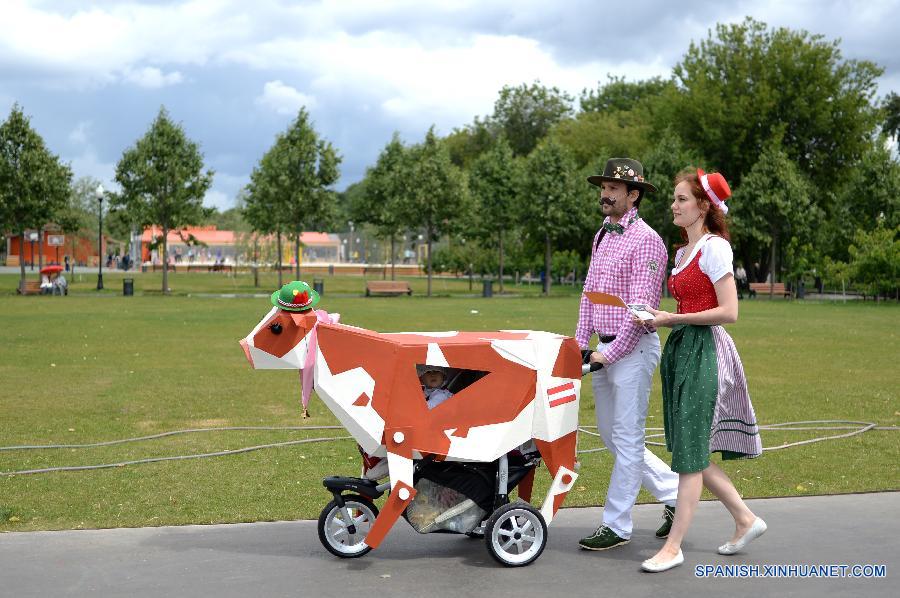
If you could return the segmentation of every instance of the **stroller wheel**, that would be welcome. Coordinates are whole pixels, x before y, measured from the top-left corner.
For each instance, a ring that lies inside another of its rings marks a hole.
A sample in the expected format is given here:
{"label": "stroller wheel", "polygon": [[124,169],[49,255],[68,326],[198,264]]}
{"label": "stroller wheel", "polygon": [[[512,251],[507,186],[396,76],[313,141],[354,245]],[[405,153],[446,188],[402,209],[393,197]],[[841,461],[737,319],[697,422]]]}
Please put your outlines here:
{"label": "stroller wheel", "polygon": [[547,539],[547,527],[543,517],[539,511],[527,503],[513,503],[502,506],[493,513],[485,527],[485,540],[487,549],[493,558],[505,566],[516,567],[528,565],[539,557],[545,547]]}
{"label": "stroller wheel", "polygon": [[318,522],[318,532],[320,541],[327,550],[338,557],[347,558],[354,558],[363,556],[371,550],[363,541],[371,528],[378,513],[378,508],[369,500],[359,495],[347,495],[342,497],[344,502],[344,508],[340,507],[335,500],[330,501],[321,512]]}

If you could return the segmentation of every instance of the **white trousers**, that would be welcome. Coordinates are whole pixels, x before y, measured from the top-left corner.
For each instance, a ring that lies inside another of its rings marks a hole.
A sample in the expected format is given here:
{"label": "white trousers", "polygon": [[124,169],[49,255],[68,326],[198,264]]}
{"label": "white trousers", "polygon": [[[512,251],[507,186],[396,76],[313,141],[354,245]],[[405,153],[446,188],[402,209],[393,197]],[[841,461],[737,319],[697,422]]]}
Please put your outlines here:
{"label": "white trousers", "polygon": [[[642,485],[660,501],[670,506],[675,506],[678,487],[678,475],[645,446],[645,424],[653,374],[659,364],[661,353],[659,336],[655,333],[643,335],[633,351],[618,361],[594,373],[592,383],[598,432],[615,460],[603,513],[603,523],[622,538],[631,538],[633,525],[631,512]],[[606,345],[601,343],[596,350],[601,351]]]}

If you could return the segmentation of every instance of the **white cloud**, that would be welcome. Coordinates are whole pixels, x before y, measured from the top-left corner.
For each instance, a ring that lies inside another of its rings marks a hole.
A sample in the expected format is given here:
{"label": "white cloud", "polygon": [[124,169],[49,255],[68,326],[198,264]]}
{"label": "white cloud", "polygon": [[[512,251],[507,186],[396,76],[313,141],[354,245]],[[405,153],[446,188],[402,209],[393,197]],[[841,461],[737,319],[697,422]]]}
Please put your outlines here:
{"label": "white cloud", "polygon": [[124,79],[128,82],[135,84],[141,87],[154,89],[177,84],[183,82],[183,77],[181,73],[177,71],[166,73],[155,67],[143,67],[136,69],[125,69],[124,74]]}
{"label": "white cloud", "polygon": [[255,99],[255,103],[260,106],[274,111],[279,114],[295,115],[303,106],[310,110],[316,105],[316,98],[303,93],[279,80],[268,81],[264,86],[262,94]]}
{"label": "white cloud", "polygon": [[88,145],[89,141],[89,135],[92,125],[91,121],[80,121],[77,125],[69,134],[68,138],[70,142],[76,145],[83,146]]}

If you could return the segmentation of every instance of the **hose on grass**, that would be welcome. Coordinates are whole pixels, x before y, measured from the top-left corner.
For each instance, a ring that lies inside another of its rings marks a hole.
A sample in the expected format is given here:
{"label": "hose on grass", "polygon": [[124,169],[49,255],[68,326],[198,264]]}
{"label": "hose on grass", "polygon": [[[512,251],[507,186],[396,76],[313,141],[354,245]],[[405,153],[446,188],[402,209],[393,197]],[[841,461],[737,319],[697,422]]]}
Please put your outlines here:
{"label": "hose on grass", "polygon": [[[157,462],[217,457],[244,453],[265,449],[338,440],[350,440],[353,436],[326,436],[252,446],[206,453],[149,458],[111,463],[75,466],[67,466],[0,472],[0,476],[10,476],[46,473],[94,470]],[[848,432],[788,443],[771,447],[765,447],[763,451],[772,451],[830,440],[848,438],[871,431],[899,431],[900,427],[879,426],[875,423],[843,420],[817,420],[759,425],[760,431],[821,431],[852,430]],[[0,447],[0,451],[94,448],[158,439],[177,435],[224,431],[299,431],[344,429],[342,426],[232,426],[226,427],[185,429],[144,436],[92,443],[74,444],[24,445]],[[649,440],[664,436],[660,428],[647,428],[652,434],[645,435],[645,444],[653,446],[665,446],[665,443]],[[578,432],[599,438],[599,433],[588,430],[597,426],[578,426]],[[578,450],[579,454],[594,453],[609,450],[605,447]]]}

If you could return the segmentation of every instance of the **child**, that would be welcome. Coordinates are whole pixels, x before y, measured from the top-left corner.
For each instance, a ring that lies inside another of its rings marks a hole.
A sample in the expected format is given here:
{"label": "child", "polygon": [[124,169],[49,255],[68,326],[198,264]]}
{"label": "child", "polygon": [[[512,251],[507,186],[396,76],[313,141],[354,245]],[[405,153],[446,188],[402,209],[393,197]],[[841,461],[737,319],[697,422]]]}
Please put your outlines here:
{"label": "child", "polygon": [[420,377],[423,386],[423,390],[427,405],[429,410],[434,408],[451,397],[453,394],[443,387],[446,380],[446,376],[443,369],[435,366],[426,366]]}

